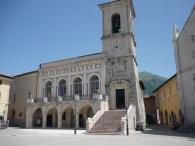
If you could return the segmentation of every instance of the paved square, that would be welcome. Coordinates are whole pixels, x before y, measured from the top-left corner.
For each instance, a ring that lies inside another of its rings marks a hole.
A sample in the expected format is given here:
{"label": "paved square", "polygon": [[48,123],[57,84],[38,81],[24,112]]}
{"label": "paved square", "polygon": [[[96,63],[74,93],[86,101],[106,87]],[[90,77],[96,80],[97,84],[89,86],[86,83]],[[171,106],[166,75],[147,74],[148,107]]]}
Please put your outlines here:
{"label": "paved square", "polygon": [[138,132],[134,132],[130,133],[130,136],[112,135],[89,135],[81,134],[86,131],[78,130],[78,135],[74,135],[72,130],[58,130],[52,129],[54,130],[30,129],[7,128],[7,129],[0,130],[0,146],[195,146],[195,134],[183,134],[177,133],[168,129],[158,128],[153,130],[149,130],[143,133]]}

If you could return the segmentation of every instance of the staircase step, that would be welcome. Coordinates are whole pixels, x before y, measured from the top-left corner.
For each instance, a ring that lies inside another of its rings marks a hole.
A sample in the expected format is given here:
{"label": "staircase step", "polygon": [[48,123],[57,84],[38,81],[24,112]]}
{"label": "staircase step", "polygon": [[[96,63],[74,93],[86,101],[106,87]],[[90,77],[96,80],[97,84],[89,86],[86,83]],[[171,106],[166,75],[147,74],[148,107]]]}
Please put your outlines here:
{"label": "staircase step", "polygon": [[118,133],[118,135],[121,131],[121,117],[124,117],[126,112],[124,111],[126,110],[112,110],[108,111],[104,112],[104,113],[99,119],[97,122],[92,128],[89,132],[90,133],[96,134],[100,133],[103,134],[107,133],[106,134],[110,133],[110,134],[114,133]]}

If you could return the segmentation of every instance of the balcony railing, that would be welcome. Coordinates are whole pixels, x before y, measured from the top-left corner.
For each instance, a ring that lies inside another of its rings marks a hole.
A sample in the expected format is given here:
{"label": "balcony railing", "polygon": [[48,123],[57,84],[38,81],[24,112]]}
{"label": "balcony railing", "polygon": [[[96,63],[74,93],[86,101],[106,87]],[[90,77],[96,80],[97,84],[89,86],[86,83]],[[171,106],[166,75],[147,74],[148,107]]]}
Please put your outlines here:
{"label": "balcony railing", "polygon": [[[36,98],[32,98],[27,100],[28,103],[47,103],[58,102],[73,101],[75,100],[75,96],[66,96],[64,97],[50,97]],[[89,95],[85,95],[79,96],[79,100],[93,100],[98,99],[105,100],[106,98],[106,96],[105,95],[97,94],[87,94]]]}
{"label": "balcony railing", "polygon": [[66,97],[62,97],[62,101],[73,101],[74,99],[74,97],[72,96],[64,96]]}
{"label": "balcony railing", "polygon": [[47,102],[58,102],[58,98],[54,97],[50,97],[46,99],[49,101]]}
{"label": "balcony railing", "polygon": [[[32,98],[34,99],[34,103],[42,103],[43,102],[43,98]],[[32,102],[33,102],[33,101],[32,100]]]}

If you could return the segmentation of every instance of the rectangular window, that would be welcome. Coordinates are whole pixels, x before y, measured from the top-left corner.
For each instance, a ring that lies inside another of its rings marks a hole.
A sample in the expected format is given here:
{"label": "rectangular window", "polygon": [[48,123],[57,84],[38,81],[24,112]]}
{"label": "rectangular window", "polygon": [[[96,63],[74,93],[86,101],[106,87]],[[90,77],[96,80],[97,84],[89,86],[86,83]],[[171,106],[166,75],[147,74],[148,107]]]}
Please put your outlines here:
{"label": "rectangular window", "polygon": [[31,97],[31,92],[28,92],[28,99],[32,98]]}
{"label": "rectangular window", "polygon": [[195,82],[195,75],[194,73],[193,78],[194,84]]}
{"label": "rectangular window", "polygon": [[0,80],[0,86],[2,84],[2,80]]}
{"label": "rectangular window", "polygon": [[194,92],[195,90],[195,74],[194,72],[193,76],[194,88]]}
{"label": "rectangular window", "polygon": [[195,51],[192,52],[192,57],[195,57]]}
{"label": "rectangular window", "polygon": [[13,101],[14,104],[16,101],[16,94],[14,94]]}

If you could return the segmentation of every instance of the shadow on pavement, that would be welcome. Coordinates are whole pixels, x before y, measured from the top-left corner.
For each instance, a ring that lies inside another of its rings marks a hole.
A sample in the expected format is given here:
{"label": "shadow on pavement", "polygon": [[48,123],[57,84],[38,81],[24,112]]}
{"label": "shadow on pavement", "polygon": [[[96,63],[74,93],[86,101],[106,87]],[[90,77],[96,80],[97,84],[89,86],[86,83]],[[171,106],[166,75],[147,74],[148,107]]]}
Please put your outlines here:
{"label": "shadow on pavement", "polygon": [[160,126],[150,126],[142,133],[145,134],[157,135],[172,136],[182,137],[193,138],[190,140],[195,141],[195,133],[181,133],[166,127]]}

